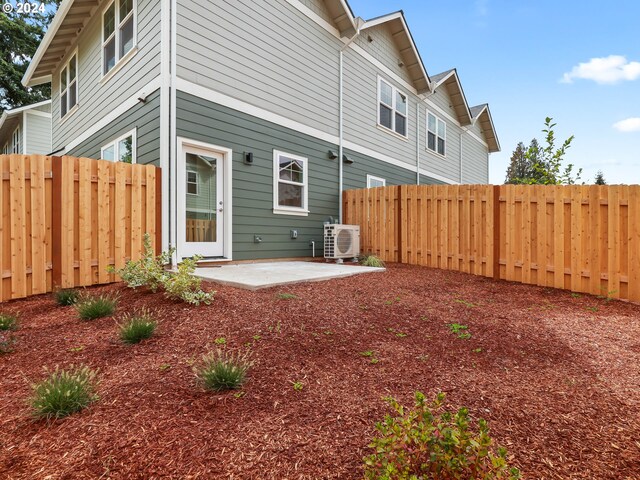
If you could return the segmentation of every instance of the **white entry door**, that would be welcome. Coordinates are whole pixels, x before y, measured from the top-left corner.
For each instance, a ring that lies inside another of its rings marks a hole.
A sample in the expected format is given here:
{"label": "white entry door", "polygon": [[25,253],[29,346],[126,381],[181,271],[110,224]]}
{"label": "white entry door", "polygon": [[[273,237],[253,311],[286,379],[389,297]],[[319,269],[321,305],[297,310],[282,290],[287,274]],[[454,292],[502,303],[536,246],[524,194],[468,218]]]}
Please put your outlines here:
{"label": "white entry door", "polygon": [[178,184],[177,199],[178,256],[184,258],[199,255],[206,257],[222,257],[224,253],[224,218],[225,212],[224,171],[225,167],[224,162],[225,156],[221,153],[203,148],[183,145],[178,159],[177,180]]}

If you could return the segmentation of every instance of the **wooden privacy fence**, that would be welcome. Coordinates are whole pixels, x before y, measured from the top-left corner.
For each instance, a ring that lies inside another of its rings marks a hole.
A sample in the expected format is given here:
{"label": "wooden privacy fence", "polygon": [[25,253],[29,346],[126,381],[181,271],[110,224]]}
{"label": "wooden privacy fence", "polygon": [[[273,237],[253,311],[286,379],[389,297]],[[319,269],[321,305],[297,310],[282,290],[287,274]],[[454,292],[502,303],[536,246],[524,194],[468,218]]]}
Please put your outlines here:
{"label": "wooden privacy fence", "polygon": [[153,166],[135,165],[83,158],[12,155],[0,155],[2,182],[0,190],[0,270],[2,277],[0,284],[0,297],[2,301],[50,292],[55,288],[79,287],[112,282],[116,277],[106,271],[108,266],[122,267],[128,259],[140,259],[144,232],[150,233],[157,250],[160,243],[160,186],[161,176],[160,169]]}
{"label": "wooden privacy fence", "polygon": [[361,225],[361,251],[376,253],[384,260],[454,270],[506,280],[552,287],[640,302],[640,186],[502,186],[480,185],[426,186],[406,185],[343,192],[344,223]]}

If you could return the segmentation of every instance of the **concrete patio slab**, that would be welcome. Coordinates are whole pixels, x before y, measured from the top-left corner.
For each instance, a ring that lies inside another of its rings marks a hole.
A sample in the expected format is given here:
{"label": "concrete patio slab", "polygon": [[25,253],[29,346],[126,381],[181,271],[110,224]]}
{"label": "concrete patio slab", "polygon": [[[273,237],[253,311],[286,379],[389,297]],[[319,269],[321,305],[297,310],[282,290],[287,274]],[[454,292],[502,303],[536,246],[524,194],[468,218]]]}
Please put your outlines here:
{"label": "concrete patio slab", "polygon": [[195,275],[206,280],[241,288],[254,290],[298,283],[320,281],[351,276],[365,273],[384,272],[386,268],[376,268],[351,265],[343,265],[332,263],[322,263],[298,261],[278,262],[229,265],[212,268],[200,268],[196,269]]}

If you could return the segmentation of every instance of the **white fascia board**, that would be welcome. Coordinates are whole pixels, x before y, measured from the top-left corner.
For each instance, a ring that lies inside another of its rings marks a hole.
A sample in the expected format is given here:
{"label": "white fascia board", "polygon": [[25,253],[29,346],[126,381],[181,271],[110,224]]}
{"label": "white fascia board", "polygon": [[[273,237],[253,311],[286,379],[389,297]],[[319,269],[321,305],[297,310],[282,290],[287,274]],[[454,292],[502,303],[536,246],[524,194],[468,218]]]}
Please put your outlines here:
{"label": "white fascia board", "polygon": [[[76,0],[63,0],[58,9],[55,16],[31,61],[22,79],[22,84],[26,87],[34,86],[51,80],[51,76],[41,77],[34,79],[32,77],[34,72],[48,48],[51,42],[55,36],[64,19]],[[41,80],[48,78],[50,80]]]}

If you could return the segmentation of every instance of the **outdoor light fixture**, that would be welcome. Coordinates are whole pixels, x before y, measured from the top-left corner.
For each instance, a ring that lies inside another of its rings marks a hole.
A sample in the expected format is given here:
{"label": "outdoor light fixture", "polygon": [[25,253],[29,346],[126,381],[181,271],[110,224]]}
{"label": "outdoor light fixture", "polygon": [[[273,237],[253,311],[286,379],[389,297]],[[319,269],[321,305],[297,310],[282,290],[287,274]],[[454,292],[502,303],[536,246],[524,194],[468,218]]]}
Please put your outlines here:
{"label": "outdoor light fixture", "polygon": [[329,150],[328,153],[328,158],[332,160],[333,160],[337,159],[339,155],[333,151],[331,150]]}
{"label": "outdoor light fixture", "polygon": [[252,165],[253,163],[253,153],[251,152],[244,152],[244,156],[243,160],[244,164],[248,165]]}

